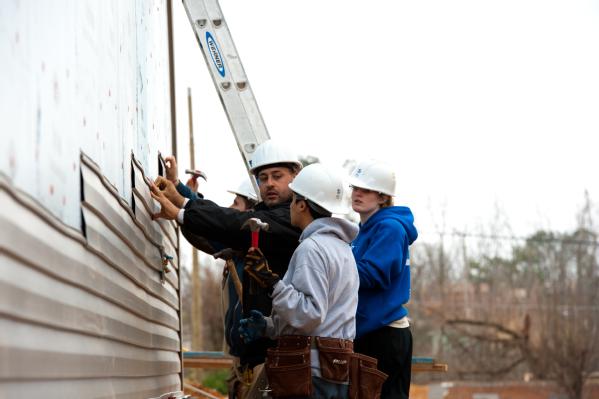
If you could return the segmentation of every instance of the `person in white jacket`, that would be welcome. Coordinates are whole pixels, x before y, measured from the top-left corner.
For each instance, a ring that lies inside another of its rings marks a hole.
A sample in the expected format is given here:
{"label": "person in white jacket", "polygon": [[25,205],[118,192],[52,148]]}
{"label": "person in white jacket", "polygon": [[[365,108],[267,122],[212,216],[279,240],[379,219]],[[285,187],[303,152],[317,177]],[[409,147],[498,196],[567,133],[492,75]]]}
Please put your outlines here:
{"label": "person in white jacket", "polygon": [[[299,375],[277,376],[277,362],[292,362],[286,353],[270,352],[267,358],[267,372],[274,395],[297,395],[312,398],[348,398],[348,383],[346,372],[330,371],[338,366],[347,371],[349,355],[344,352],[353,350],[352,340],[355,336],[355,317],[358,298],[359,278],[355,261],[349,244],[357,236],[357,226],[343,219],[331,216],[348,212],[343,205],[343,178],[320,164],[313,164],[304,168],[289,186],[294,193],[290,209],[291,223],[302,230],[299,244],[290,261],[289,267],[282,279],[270,270],[267,262],[257,249],[251,250],[246,259],[246,271],[259,282],[272,289],[273,309],[269,318],[254,310],[251,317],[241,321],[240,333],[245,342],[264,336],[279,338],[279,348],[287,342],[281,337],[290,337],[292,343],[294,338],[311,337],[306,350],[310,355],[306,369],[310,372],[312,387],[308,392],[292,391],[303,384]],[[329,363],[321,365],[322,358],[319,354],[323,338],[348,357],[337,356]],[[277,393],[277,379],[283,379],[283,385]]]}

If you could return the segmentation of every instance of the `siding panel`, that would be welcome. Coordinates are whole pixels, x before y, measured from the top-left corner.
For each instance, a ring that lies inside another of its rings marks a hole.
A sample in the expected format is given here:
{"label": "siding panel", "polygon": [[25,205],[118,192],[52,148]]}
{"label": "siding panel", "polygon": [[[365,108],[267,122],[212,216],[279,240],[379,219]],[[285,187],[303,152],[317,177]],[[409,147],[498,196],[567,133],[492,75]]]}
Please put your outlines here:
{"label": "siding panel", "polygon": [[181,396],[181,378],[180,301],[177,256],[172,260],[173,268],[162,281],[162,252],[176,254],[177,250],[161,226],[150,220],[154,236],[102,175],[93,162],[82,155],[82,194],[85,199],[81,204],[83,234],[65,226],[34,200],[18,191],[0,174],[0,259],[0,398],[22,396],[53,398],[63,397],[156,398],[172,393],[175,398]]}
{"label": "siding panel", "polygon": [[[152,198],[149,190],[148,179],[139,165],[133,157],[132,163],[133,177],[133,187],[136,192],[138,201],[135,205],[136,210],[141,207],[145,208],[147,214],[152,214],[158,205]],[[161,219],[157,221],[163,234],[166,234],[173,246],[177,246],[177,241],[176,222]]]}
{"label": "siding panel", "polygon": [[55,381],[50,380],[37,382],[27,381],[10,382],[1,384],[0,398],[17,398],[22,397],[23,392],[28,392],[32,398],[56,399],[75,398],[114,399],[128,399],[151,398],[157,397],[162,393],[174,392],[180,390],[180,378],[178,374],[172,374],[167,376],[136,378],[124,378],[112,379],[108,378],[96,379],[84,379],[72,380],[65,384],[63,380]]}
{"label": "siding panel", "polygon": [[[48,223],[46,219],[55,221],[54,217],[45,212],[38,203],[18,200],[0,185],[0,206],[4,211],[0,216],[0,223],[3,227],[0,231],[0,252],[8,255],[43,273],[50,275],[57,279],[82,288],[94,294],[120,305],[139,316],[174,329],[179,330],[179,318],[176,310],[135,283],[131,280],[123,278],[122,274],[113,268],[104,256],[95,252],[86,246],[82,236],[63,226],[59,222],[55,225]],[[26,202],[30,206],[23,206]]]}
{"label": "siding panel", "polygon": [[[115,234],[94,211],[90,210],[84,202],[82,210],[86,226],[86,232],[89,245],[98,251],[109,256],[111,262],[114,263],[115,267],[134,281],[146,288],[153,294],[158,297],[162,297],[170,305],[177,310],[179,306],[176,288],[169,284],[162,284],[160,277],[160,266],[156,265],[151,266],[143,262],[143,259],[133,252],[128,245]],[[173,273],[166,273],[172,284],[178,284],[177,276]]]}
{"label": "siding panel", "polygon": [[[171,262],[173,267],[178,268],[177,251],[174,249],[177,241],[164,240],[163,234],[158,227],[157,222],[150,223],[143,225],[137,220],[134,213],[125,200],[121,198],[108,180],[103,177],[97,165],[90,159],[82,154],[82,164],[81,169],[83,184],[83,197],[87,205],[109,220],[111,228],[136,251],[150,263],[161,264],[163,252],[174,258]],[[176,240],[178,231],[174,230],[173,233]],[[146,245],[148,240],[154,245]],[[144,181],[137,184],[143,184],[147,186]],[[107,195],[106,191],[108,191],[111,195]]]}
{"label": "siding panel", "polygon": [[[177,351],[180,346],[179,334],[174,330],[148,321],[114,304],[87,291],[40,273],[12,258],[0,254],[0,314],[27,322],[109,339],[142,347]],[[18,275],[18,279],[9,278],[11,274]]]}
{"label": "siding panel", "polygon": [[181,372],[180,355],[176,352],[141,348],[99,338],[44,327],[7,319],[0,319],[0,341],[8,348],[3,349],[2,358],[0,362],[0,380],[39,379],[67,379],[101,377],[136,377],[166,375]]}
{"label": "siding panel", "polygon": [[136,220],[133,212],[115,197],[105,195],[106,190],[100,178],[89,168],[84,163],[81,170],[83,179],[83,195],[86,205],[106,217],[106,219],[111,221],[111,228],[126,238],[134,249],[150,263],[160,264],[161,260],[160,248],[158,242],[152,242],[156,245],[146,245],[146,241],[151,239],[140,224]]}
{"label": "siding panel", "polygon": [[169,239],[163,238],[163,231],[157,223],[151,219],[151,213],[145,205],[145,201],[141,197],[141,195],[137,188],[133,188],[133,202],[135,205],[135,215],[137,222],[143,226],[153,240],[159,240],[164,249],[165,253],[173,257],[173,259],[170,263],[176,270],[178,267],[178,260],[177,253]]}

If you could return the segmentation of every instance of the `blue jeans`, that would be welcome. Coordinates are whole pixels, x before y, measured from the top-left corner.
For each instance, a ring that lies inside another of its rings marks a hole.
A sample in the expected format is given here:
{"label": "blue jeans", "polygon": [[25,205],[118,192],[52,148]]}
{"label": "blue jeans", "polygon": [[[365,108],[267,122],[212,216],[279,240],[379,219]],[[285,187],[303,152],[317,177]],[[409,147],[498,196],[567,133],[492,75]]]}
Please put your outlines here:
{"label": "blue jeans", "polygon": [[349,395],[349,385],[339,384],[327,381],[318,377],[312,377],[313,390],[313,394],[311,396],[293,397],[288,397],[288,399],[348,399]]}
{"label": "blue jeans", "polygon": [[313,387],[313,394],[309,399],[347,399],[349,395],[348,388],[349,390],[349,385],[340,384],[327,381],[322,379],[318,377],[312,377]]}

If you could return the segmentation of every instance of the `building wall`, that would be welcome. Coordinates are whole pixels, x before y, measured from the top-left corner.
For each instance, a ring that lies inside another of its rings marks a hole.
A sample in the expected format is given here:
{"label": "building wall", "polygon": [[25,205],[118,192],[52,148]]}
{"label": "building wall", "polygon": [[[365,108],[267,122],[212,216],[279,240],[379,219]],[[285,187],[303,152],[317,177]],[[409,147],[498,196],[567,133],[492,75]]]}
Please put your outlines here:
{"label": "building wall", "polygon": [[48,2],[13,0],[2,3],[0,15],[0,182],[0,399],[12,397],[162,398],[182,396],[180,292],[177,227],[173,222],[150,220],[158,205],[150,197],[148,181],[160,172],[159,152],[171,153],[171,121],[168,40],[166,1],[148,0],[120,1],[55,0]]}
{"label": "building wall", "polygon": [[82,150],[99,165],[104,174],[126,201],[130,202],[130,157],[133,152],[147,174],[154,176],[158,173],[156,157],[159,150],[171,154],[170,97],[166,1],[152,0],[56,0],[44,2],[33,0],[8,0],[0,8],[0,117],[1,123],[0,168],[16,186],[43,202],[47,209],[70,226],[80,228],[79,193],[79,155]]}

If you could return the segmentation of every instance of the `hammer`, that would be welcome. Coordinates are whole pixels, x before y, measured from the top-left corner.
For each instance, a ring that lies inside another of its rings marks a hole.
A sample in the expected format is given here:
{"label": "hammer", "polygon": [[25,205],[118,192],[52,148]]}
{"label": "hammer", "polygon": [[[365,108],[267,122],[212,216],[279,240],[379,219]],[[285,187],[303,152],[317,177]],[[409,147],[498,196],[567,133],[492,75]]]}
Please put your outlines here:
{"label": "hammer", "polygon": [[199,170],[191,169],[186,169],[185,172],[186,174],[190,174],[194,180],[197,180],[198,177],[200,177],[207,181],[207,177],[205,173]]}
{"label": "hammer", "polygon": [[[251,246],[254,248],[258,248],[259,234],[260,230],[268,231],[269,225],[257,218],[249,218],[242,224],[241,229],[248,227],[251,232]],[[249,295],[254,295],[259,292],[258,283],[250,278],[249,281]],[[243,312],[245,317],[248,317],[250,310],[244,307]]]}
{"label": "hammer", "polygon": [[260,230],[268,231],[269,227],[268,223],[263,222],[257,218],[250,218],[245,221],[241,227],[241,229],[248,227],[251,232],[251,246],[258,249],[259,234]]}
{"label": "hammer", "polygon": [[238,274],[236,268],[235,264],[232,259],[237,256],[241,254],[237,252],[230,248],[228,248],[218,252],[212,255],[216,258],[224,259],[228,270],[234,284],[234,287],[240,302],[243,306],[242,284]]}

